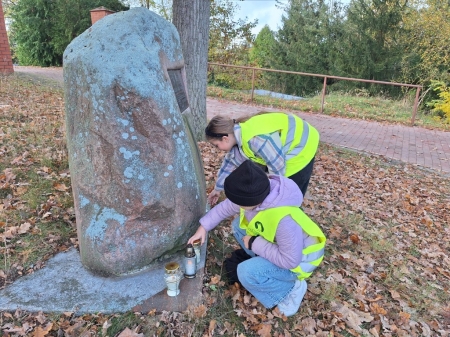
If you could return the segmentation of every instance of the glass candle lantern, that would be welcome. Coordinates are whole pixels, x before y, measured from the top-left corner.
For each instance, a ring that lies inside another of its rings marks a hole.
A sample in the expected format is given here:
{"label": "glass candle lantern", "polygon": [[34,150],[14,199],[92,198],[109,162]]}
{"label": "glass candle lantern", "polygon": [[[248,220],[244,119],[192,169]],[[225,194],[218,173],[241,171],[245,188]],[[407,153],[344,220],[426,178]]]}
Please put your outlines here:
{"label": "glass candle lantern", "polygon": [[196,256],[194,248],[192,244],[188,244],[186,250],[184,260],[184,265],[185,269],[184,276],[187,278],[195,278],[196,274]]}
{"label": "glass candle lantern", "polygon": [[193,241],[193,245],[196,256],[196,262],[198,266],[200,264],[201,254],[201,239],[200,239]]}
{"label": "glass candle lantern", "polygon": [[172,296],[176,296],[178,295],[180,291],[179,286],[182,276],[182,272],[181,272],[179,264],[175,262],[171,262],[165,265],[165,274],[164,276],[167,287],[167,295]]}

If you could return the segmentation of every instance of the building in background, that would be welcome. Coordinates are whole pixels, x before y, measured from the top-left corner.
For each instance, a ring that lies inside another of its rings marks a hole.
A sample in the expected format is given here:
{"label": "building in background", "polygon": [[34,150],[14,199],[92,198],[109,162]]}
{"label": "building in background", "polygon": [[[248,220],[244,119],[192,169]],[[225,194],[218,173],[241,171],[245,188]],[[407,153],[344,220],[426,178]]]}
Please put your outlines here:
{"label": "building in background", "polygon": [[115,12],[106,8],[102,6],[103,7],[100,7],[90,10],[91,18],[92,25],[99,20],[108,15],[111,14],[115,13]]}
{"label": "building in background", "polygon": [[2,2],[0,0],[0,74],[4,75],[6,74],[10,74],[14,73],[14,70],[12,60],[11,52],[8,39],[2,6]]}

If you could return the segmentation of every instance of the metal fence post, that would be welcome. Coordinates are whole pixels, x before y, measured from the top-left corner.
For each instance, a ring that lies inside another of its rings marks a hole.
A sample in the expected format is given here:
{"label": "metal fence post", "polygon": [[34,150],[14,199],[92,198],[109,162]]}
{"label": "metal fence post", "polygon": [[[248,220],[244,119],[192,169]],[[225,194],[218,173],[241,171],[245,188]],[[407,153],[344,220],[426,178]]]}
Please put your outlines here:
{"label": "metal fence post", "polygon": [[418,103],[420,90],[420,88],[419,86],[416,90],[415,103],[414,101],[413,113],[411,121],[411,126],[414,126],[415,119],[418,107]]}
{"label": "metal fence post", "polygon": [[321,108],[320,113],[323,113],[324,108],[324,104],[326,88],[327,77],[325,75],[323,83],[323,87],[321,101]]}
{"label": "metal fence post", "polygon": [[253,103],[254,93],[254,88],[255,84],[254,86],[255,78],[255,69],[252,69],[252,87],[251,96],[251,100]]}

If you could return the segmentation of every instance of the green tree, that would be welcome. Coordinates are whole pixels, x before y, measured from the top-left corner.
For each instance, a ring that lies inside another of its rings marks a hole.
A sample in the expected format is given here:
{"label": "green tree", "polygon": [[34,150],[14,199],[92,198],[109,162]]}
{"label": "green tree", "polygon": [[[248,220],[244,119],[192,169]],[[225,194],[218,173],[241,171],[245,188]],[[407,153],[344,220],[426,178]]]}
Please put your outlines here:
{"label": "green tree", "polygon": [[[311,0],[290,0],[285,9],[285,14],[282,18],[282,24],[280,29],[276,35],[276,46],[273,50],[271,62],[271,68],[291,71],[322,74],[327,74],[330,70],[330,64],[328,55],[333,47],[334,41],[331,31],[331,24],[334,25],[337,20],[332,20],[333,11],[324,0],[315,1]],[[315,77],[310,77],[295,75],[271,75],[273,87],[270,89],[297,95],[306,95],[314,93],[322,87],[322,79]]]}
{"label": "green tree", "polygon": [[[247,65],[249,62],[249,50],[254,40],[252,29],[257,25],[257,20],[251,22],[241,19],[235,19],[234,17],[239,5],[235,1],[229,0],[210,0],[209,44],[208,49],[208,61],[229,64],[243,64]],[[154,11],[169,21],[173,21],[173,16],[172,12],[173,6],[173,0],[130,0],[129,2],[134,5],[138,4]]]}
{"label": "green tree", "polygon": [[[233,0],[210,0],[209,44],[208,50],[208,61],[229,64],[243,64],[247,65],[249,60],[249,49],[253,43],[254,37],[251,31],[257,24],[257,20],[250,22],[246,22],[246,20],[234,18],[238,5]],[[154,11],[168,20],[173,20],[172,10],[173,8],[173,0],[132,0],[129,2],[135,5],[137,3]]]}
{"label": "green tree", "polygon": [[39,0],[20,0],[18,3],[10,7],[12,21],[10,33],[10,38],[15,56],[21,65],[31,65],[48,66],[61,64],[61,56],[56,53],[52,45],[52,32],[54,24],[52,14],[55,9],[55,4],[53,1]]}
{"label": "green tree", "polygon": [[405,47],[405,51],[403,55],[403,75],[402,79],[409,82],[415,82],[428,83],[432,80],[442,80],[450,84],[450,78],[449,74],[450,68],[450,2],[435,0],[412,0],[412,6],[409,10],[404,12],[403,18],[403,22],[406,32],[404,35]]}
{"label": "green tree", "polygon": [[104,6],[114,11],[119,11],[129,9],[117,0],[57,0],[53,1],[43,0],[20,0],[15,4],[10,6],[12,22],[11,27],[11,37],[14,53],[21,65],[56,66],[62,64],[62,55],[66,47],[70,42],[74,38],[89,28],[91,24],[89,11],[97,7]]}
{"label": "green tree", "polygon": [[253,43],[254,37],[251,31],[257,24],[257,20],[251,22],[241,19],[235,19],[234,16],[238,6],[230,0],[217,0],[211,2],[211,12],[209,38],[209,44],[208,61],[227,64],[248,64],[249,49]]}
{"label": "green tree", "polygon": [[403,16],[403,22],[406,32],[404,36],[405,48],[402,59],[402,76],[400,80],[405,82],[420,83],[424,85],[421,100],[423,108],[433,108],[432,112],[442,117],[441,111],[446,114],[447,122],[450,117],[448,113],[449,100],[450,74],[450,4],[448,1],[430,0],[411,0],[411,7]]}
{"label": "green tree", "polygon": [[408,0],[352,0],[348,8],[347,15],[347,20],[345,32],[342,38],[342,45],[346,52],[342,53],[343,58],[339,65],[340,74],[346,76],[367,79],[388,81],[397,79],[401,72],[401,59],[403,54],[404,46],[402,40],[404,33],[402,18],[402,14],[407,8],[407,4]]}
{"label": "green tree", "polygon": [[249,54],[251,64],[257,67],[266,68],[270,68],[270,60],[274,50],[276,43],[276,41],[273,33],[268,25],[265,25],[262,29],[258,34],[253,44],[253,46],[250,50],[250,56]]}

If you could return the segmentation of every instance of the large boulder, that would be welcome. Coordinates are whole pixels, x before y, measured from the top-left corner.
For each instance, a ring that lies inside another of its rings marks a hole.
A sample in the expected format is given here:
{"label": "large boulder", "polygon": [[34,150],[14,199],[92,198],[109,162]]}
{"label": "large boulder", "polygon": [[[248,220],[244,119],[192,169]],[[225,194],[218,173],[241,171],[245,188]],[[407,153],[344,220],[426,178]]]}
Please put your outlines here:
{"label": "large boulder", "polygon": [[156,260],[180,250],[198,226],[198,220],[205,210],[205,183],[201,157],[184,114],[189,111],[184,64],[178,32],[172,24],[145,8],[135,8],[128,11],[108,15],[71,42],[63,54],[67,141],[81,260],[86,268],[100,275],[120,275],[135,272],[149,266]]}

